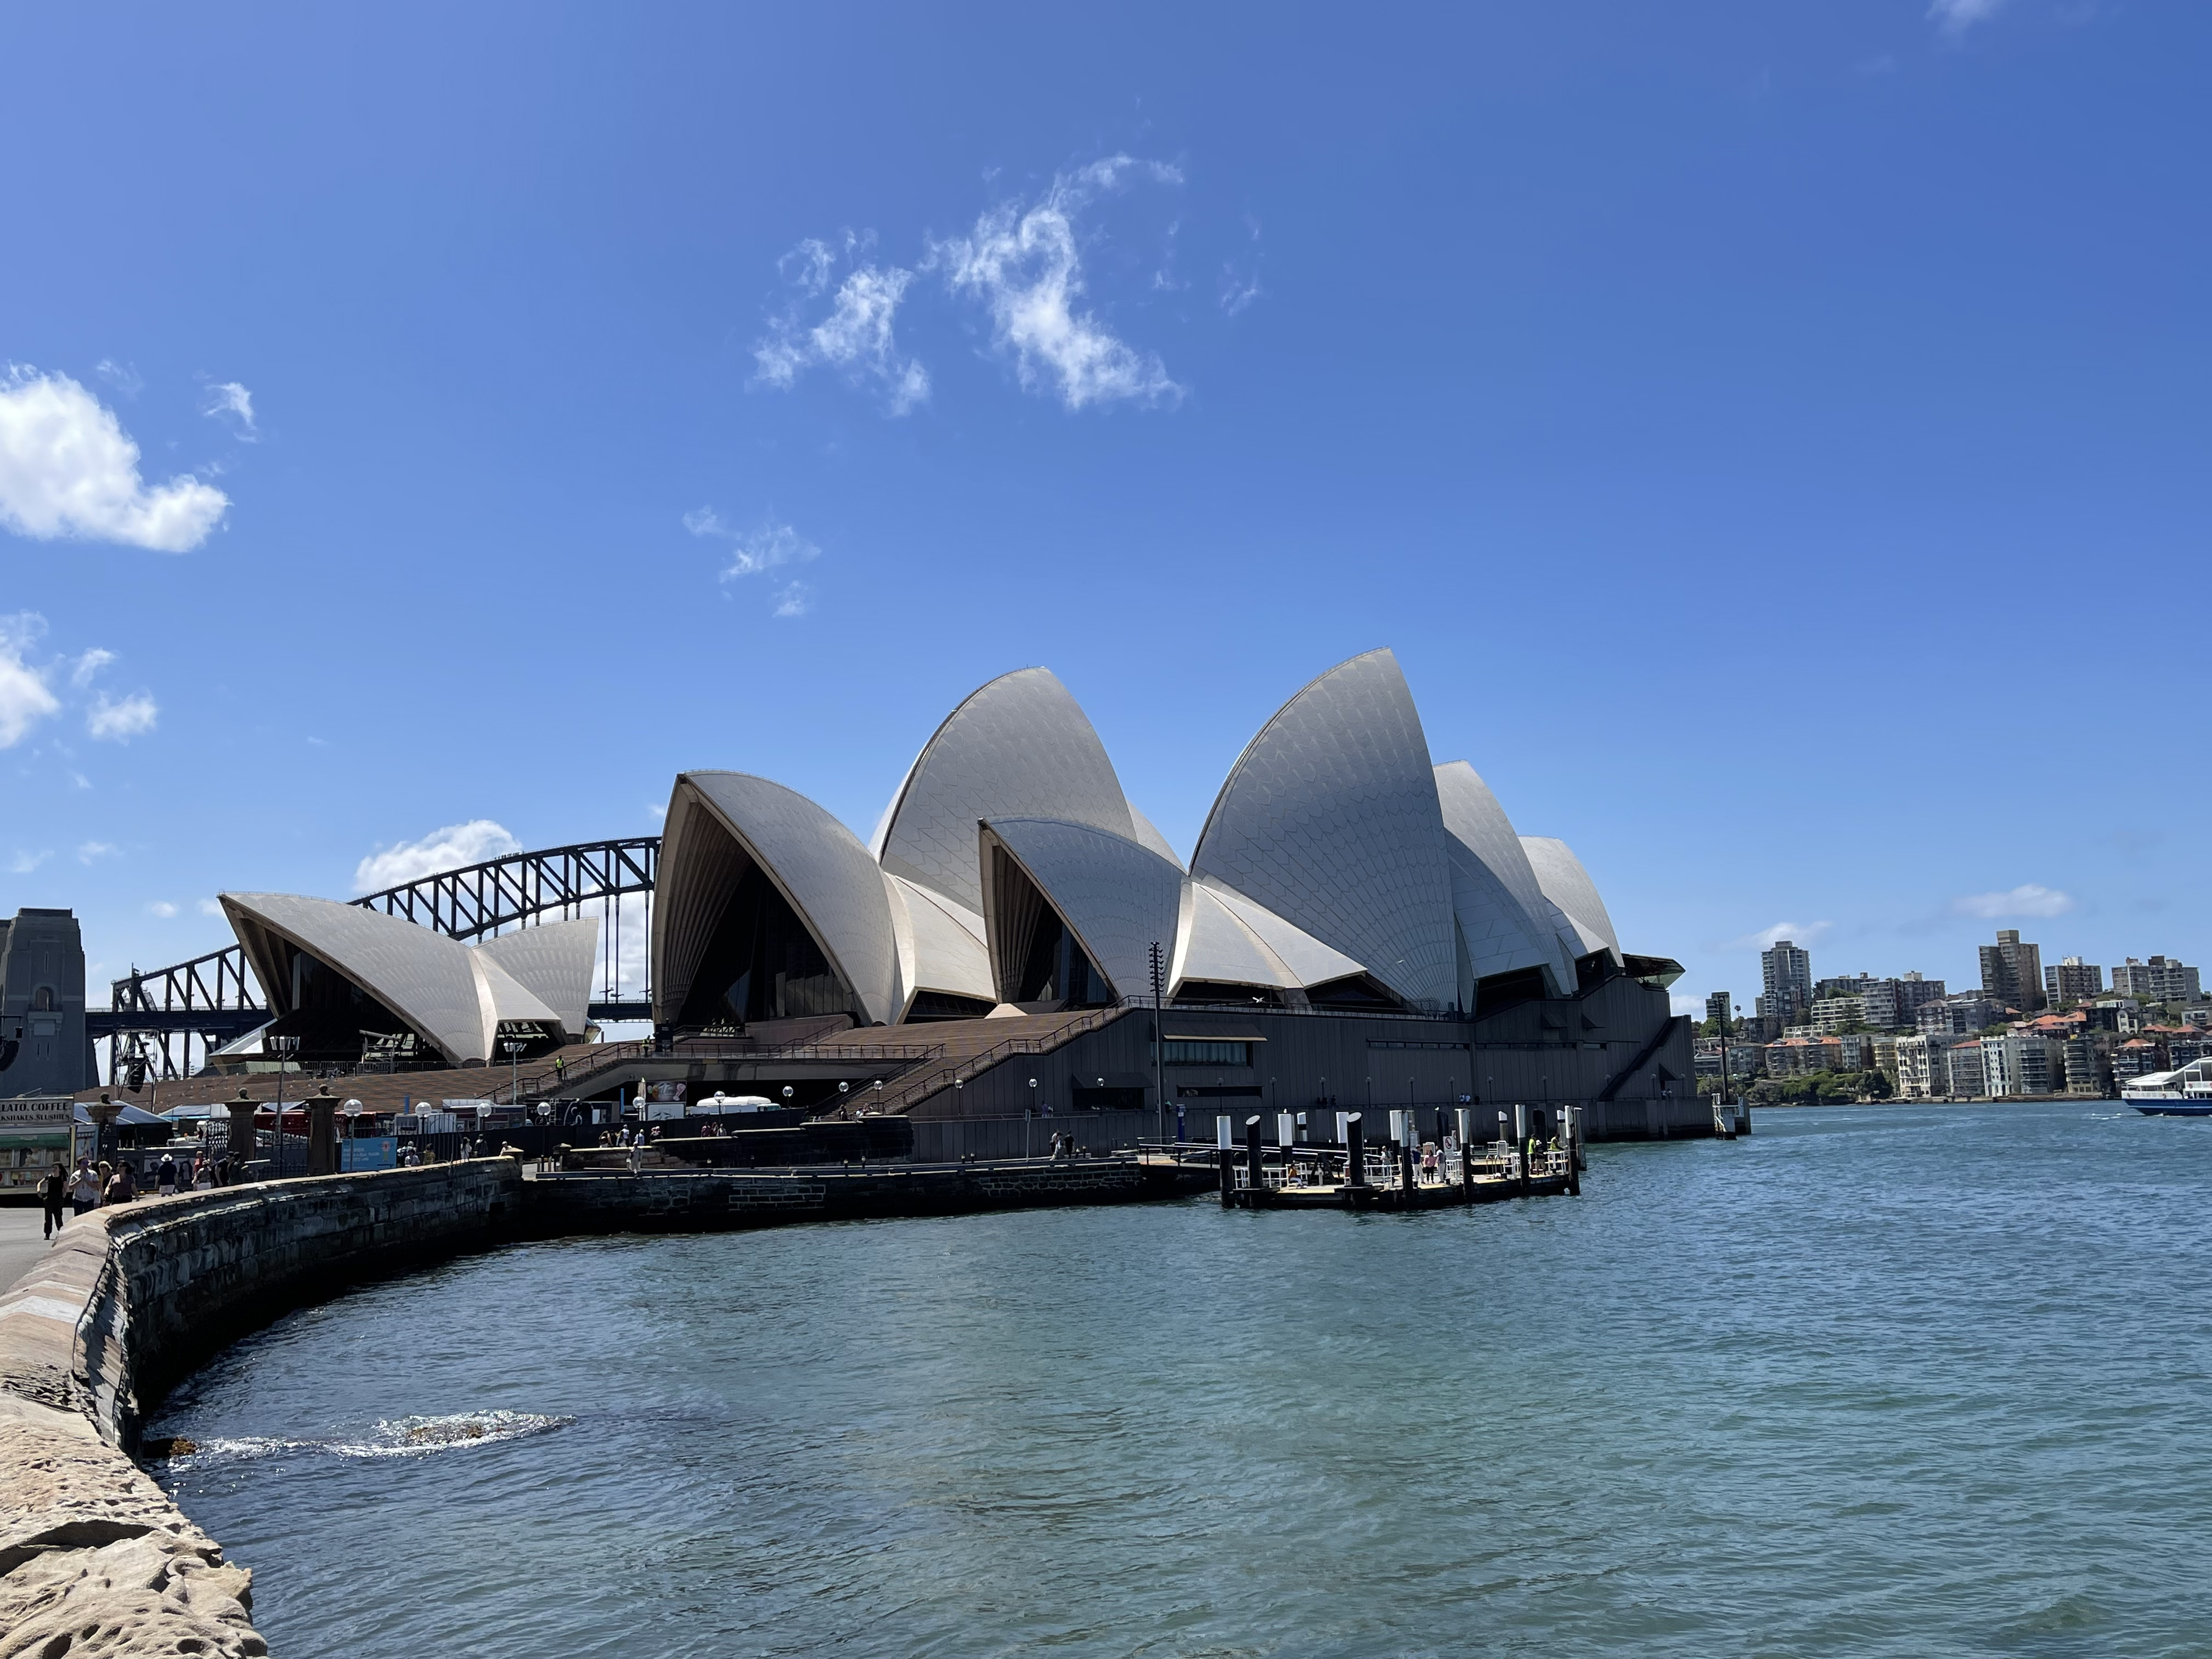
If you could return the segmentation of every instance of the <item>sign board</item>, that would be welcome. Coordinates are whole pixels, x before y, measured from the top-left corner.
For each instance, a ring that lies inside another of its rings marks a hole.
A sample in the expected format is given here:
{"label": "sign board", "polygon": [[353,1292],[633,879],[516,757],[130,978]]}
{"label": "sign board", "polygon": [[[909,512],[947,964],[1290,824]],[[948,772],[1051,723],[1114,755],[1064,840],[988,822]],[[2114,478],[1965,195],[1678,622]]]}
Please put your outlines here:
{"label": "sign board", "polygon": [[27,1131],[44,1133],[65,1133],[73,1121],[76,1102],[69,1097],[23,1097],[0,1100],[0,1131]]}
{"label": "sign board", "polygon": [[337,1143],[340,1157],[339,1167],[342,1173],[397,1168],[398,1141],[396,1137],[356,1137],[342,1139]]}

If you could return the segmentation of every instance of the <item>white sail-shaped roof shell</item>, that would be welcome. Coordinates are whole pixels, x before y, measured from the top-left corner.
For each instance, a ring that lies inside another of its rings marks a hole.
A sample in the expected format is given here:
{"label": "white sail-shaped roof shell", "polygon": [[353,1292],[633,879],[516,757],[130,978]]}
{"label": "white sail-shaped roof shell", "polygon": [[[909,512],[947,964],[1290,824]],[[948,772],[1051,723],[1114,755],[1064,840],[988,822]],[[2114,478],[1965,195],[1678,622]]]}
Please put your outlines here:
{"label": "white sail-shaped roof shell", "polygon": [[1175,988],[1193,981],[1269,987],[1279,989],[1306,989],[1361,975],[1361,964],[1324,945],[1243,896],[1198,879],[1184,884],[1172,980]]}
{"label": "white sail-shaped roof shell", "polygon": [[1379,982],[1410,1001],[1450,1005],[1460,992],[1450,872],[1431,761],[1416,708],[1395,657],[1387,648],[1358,656],[1319,678],[1287,702],[1249,744],[1224,785],[1193,856],[1192,873],[1248,896],[1312,938],[1357,962]]}
{"label": "white sail-shaped roof shell", "polygon": [[1571,990],[1577,983],[1572,958],[1559,939],[1539,882],[1519,837],[1492,791],[1470,765],[1462,761],[1438,765],[1434,773],[1451,863],[1455,913],[1468,955],[1470,980],[1534,968],[1547,971],[1555,991]]}
{"label": "white sail-shaped roof shell", "polygon": [[[1054,908],[1120,998],[1139,1000],[1150,994],[1150,947],[1160,945],[1164,969],[1174,949],[1182,874],[1177,865],[1125,836],[1110,834],[1089,825],[1042,818],[997,818],[982,827],[983,851],[987,856],[994,840],[1006,849]],[[999,960],[994,963],[1003,1000],[1019,965]],[[994,920],[997,896],[986,886],[986,924]]]}
{"label": "white sail-shaped roof shell", "polygon": [[971,913],[983,910],[976,825],[988,818],[1034,817],[1082,823],[1127,840],[1138,833],[1117,775],[1087,717],[1056,677],[1043,668],[1029,668],[991,680],[956,707],[920,753],[877,829],[872,849],[886,871],[942,894]]}
{"label": "white sail-shaped roof shell", "polygon": [[1547,900],[1558,909],[1564,921],[1563,938],[1579,943],[1578,956],[1604,950],[1619,963],[1622,955],[1613,924],[1595,884],[1578,860],[1564,842],[1555,838],[1524,836],[1520,838]]}
{"label": "white sail-shaped roof shell", "polygon": [[289,1012],[291,989],[272,944],[278,939],[313,957],[370,994],[453,1065],[483,1062],[493,1056],[500,1024],[509,1021],[538,1023],[571,1035],[580,1035],[582,1019],[570,1026],[562,1013],[507,971],[494,956],[415,924],[362,907],[301,896],[271,894],[223,894],[220,902],[273,1008]]}
{"label": "white sail-shaped roof shell", "polygon": [[1176,866],[1179,870],[1183,867],[1182,860],[1171,844],[1150,820],[1131,804],[1128,807],[1134,837],[1140,844]]}
{"label": "white sail-shaped roof shell", "polygon": [[889,895],[899,951],[900,1005],[902,1016],[921,993],[935,991],[995,1003],[996,994],[981,915],[886,871],[882,875]]}
{"label": "white sail-shaped roof shell", "polygon": [[493,962],[558,1016],[562,1029],[580,1035],[587,1022],[592,980],[599,965],[599,921],[590,917],[528,927],[477,943],[473,949]]}
{"label": "white sail-shaped roof shell", "polygon": [[805,927],[832,969],[853,991],[868,1023],[887,1024],[897,1015],[899,962],[889,895],[873,859],[848,828],[806,797],[769,780],[737,772],[690,772],[678,775],[666,814],[652,920],[653,981],[655,1019],[672,1020],[682,1008],[730,896],[749,861],[758,866]]}

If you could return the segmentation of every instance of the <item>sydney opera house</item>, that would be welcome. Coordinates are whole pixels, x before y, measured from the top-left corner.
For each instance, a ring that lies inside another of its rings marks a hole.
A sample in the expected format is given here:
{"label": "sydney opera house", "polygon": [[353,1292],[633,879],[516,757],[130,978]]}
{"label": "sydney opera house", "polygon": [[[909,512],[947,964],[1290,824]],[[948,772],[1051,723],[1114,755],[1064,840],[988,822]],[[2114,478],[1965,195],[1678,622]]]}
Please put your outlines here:
{"label": "sydney opera house", "polygon": [[[867,842],[801,793],[744,771],[691,771],[677,777],[666,811],[651,910],[651,1005],[657,1063],[700,1085],[772,1088],[820,1110],[899,1112],[931,1123],[1097,1112],[1128,1133],[1174,1113],[1222,1111],[1514,1101],[1581,1103],[1592,1135],[1690,1133],[1698,1124],[1687,1022],[1669,1015],[1674,962],[1624,951],[1596,886],[1564,841],[1520,835],[1472,765],[1435,762],[1395,657],[1378,649],[1334,667],[1293,696],[1252,739],[1223,784],[1187,864],[1127,796],[1097,734],[1064,685],[1042,667],[994,678],[952,710],[916,757]],[[271,1014],[231,1055],[265,1051],[278,1033],[303,1060],[371,1050],[448,1069],[563,1052],[582,1096],[642,1079],[641,1064],[595,1080],[586,1027],[600,924],[590,918],[524,927],[472,944],[358,906],[289,896],[233,892],[221,901]],[[687,1038],[719,1035],[720,1066],[684,1059]],[[746,1036],[759,1044],[750,1066],[728,1057]]]}

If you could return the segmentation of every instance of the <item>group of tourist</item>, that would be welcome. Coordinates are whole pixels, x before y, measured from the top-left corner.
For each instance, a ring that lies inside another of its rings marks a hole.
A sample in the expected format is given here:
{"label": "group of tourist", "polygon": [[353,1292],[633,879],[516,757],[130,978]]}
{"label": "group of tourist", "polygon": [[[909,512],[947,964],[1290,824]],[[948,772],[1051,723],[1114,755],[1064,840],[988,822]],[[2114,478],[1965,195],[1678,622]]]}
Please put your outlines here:
{"label": "group of tourist", "polygon": [[[128,1160],[94,1159],[80,1155],[73,1170],[66,1170],[58,1163],[40,1182],[38,1189],[45,1215],[45,1237],[51,1241],[64,1225],[65,1206],[80,1216],[95,1208],[128,1203],[141,1196],[138,1175]],[[195,1157],[185,1164],[166,1151],[150,1172],[150,1182],[156,1195],[167,1197],[184,1189],[207,1190],[228,1183],[230,1170],[228,1158]]]}

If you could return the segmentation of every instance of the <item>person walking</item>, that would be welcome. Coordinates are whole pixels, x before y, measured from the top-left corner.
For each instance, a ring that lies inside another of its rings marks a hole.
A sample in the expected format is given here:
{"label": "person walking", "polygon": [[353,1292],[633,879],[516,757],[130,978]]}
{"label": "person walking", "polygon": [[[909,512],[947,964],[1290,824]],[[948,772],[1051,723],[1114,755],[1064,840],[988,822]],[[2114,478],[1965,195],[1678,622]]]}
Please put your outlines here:
{"label": "person walking", "polygon": [[102,1189],[101,1178],[85,1157],[80,1157],[71,1180],[70,1194],[76,1214],[81,1216],[100,1205]]}
{"label": "person walking", "polygon": [[63,1207],[68,1188],[68,1178],[63,1167],[57,1162],[40,1184],[39,1190],[44,1212],[45,1236],[49,1242],[58,1233],[64,1224]]}
{"label": "person walking", "polygon": [[178,1190],[178,1167],[173,1156],[165,1151],[156,1168],[157,1194],[164,1197],[174,1195]]}
{"label": "person walking", "polygon": [[137,1196],[131,1166],[127,1161],[118,1161],[102,1193],[102,1204],[112,1206],[130,1203]]}

